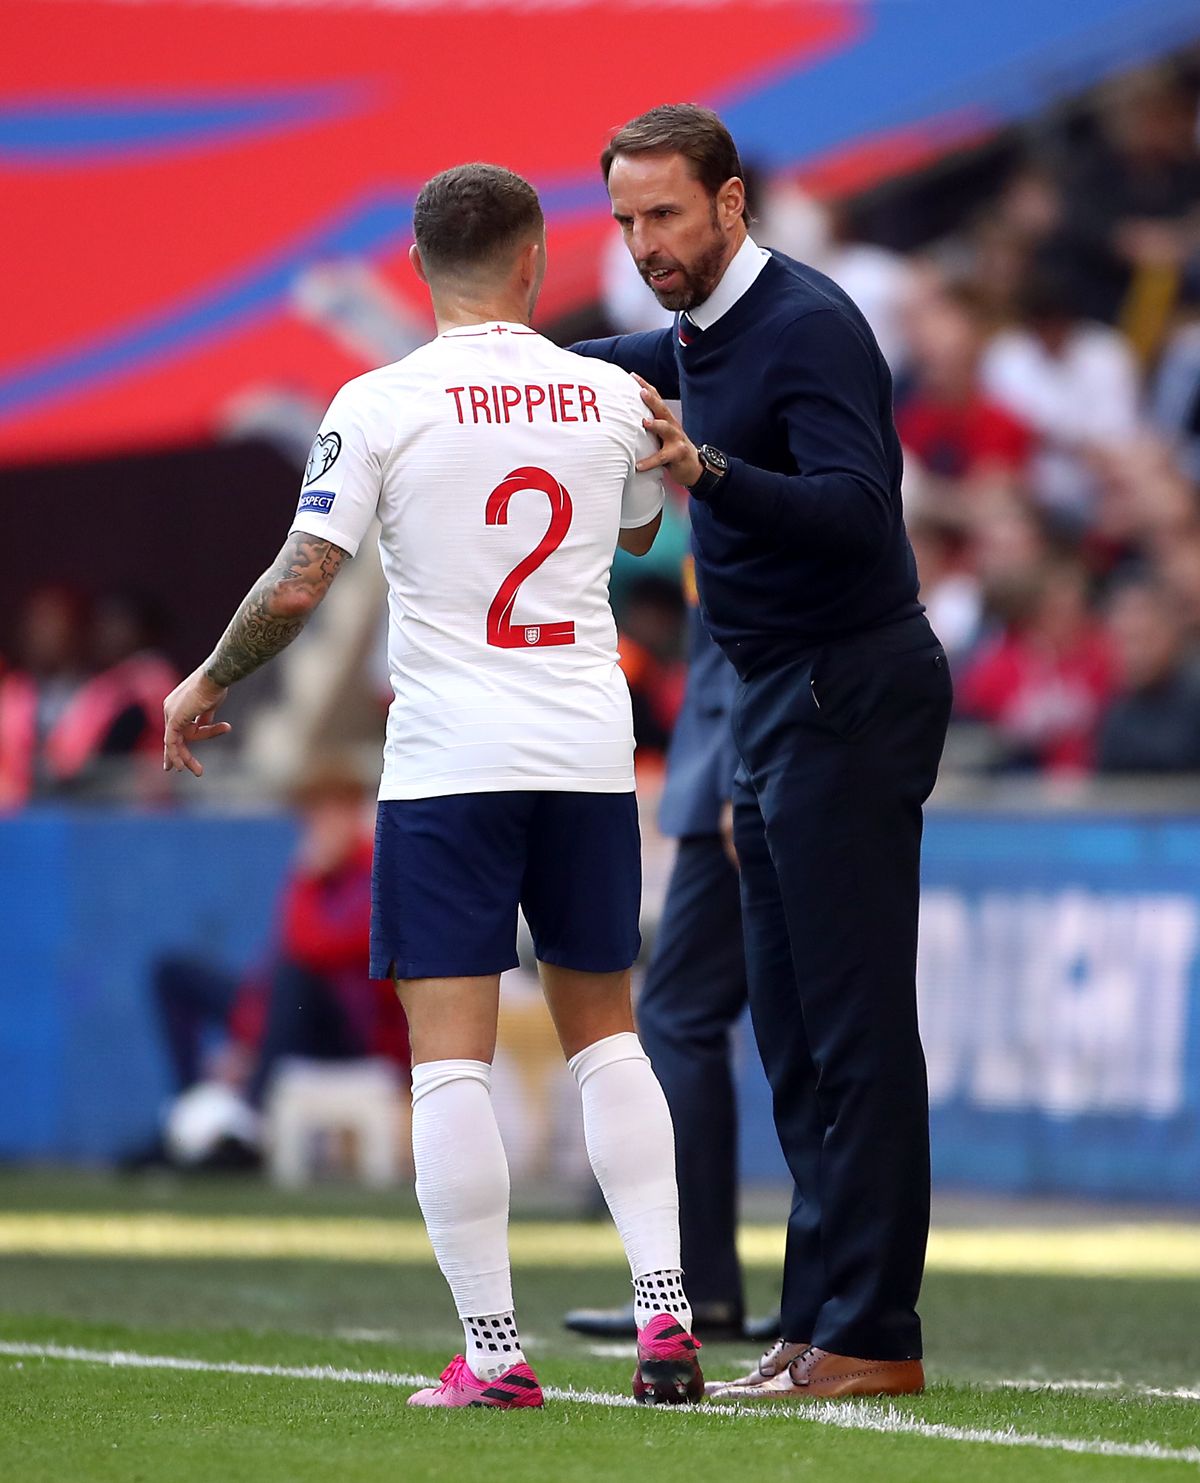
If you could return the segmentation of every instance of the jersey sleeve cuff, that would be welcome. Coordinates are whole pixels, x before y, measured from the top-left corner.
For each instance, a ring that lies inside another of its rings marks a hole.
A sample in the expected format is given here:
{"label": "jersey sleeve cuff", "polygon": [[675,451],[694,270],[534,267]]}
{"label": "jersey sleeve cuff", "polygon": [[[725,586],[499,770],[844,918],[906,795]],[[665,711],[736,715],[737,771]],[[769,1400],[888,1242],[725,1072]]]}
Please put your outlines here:
{"label": "jersey sleeve cuff", "polygon": [[292,524],[289,534],[300,533],[331,542],[343,550],[352,558],[356,556],[360,541],[323,523],[315,521],[307,522],[302,518],[298,518]]}
{"label": "jersey sleeve cuff", "polygon": [[626,519],[620,521],[620,530],[639,529],[650,523],[662,513],[665,503],[665,499],[660,501],[656,509],[648,514],[635,519]]}

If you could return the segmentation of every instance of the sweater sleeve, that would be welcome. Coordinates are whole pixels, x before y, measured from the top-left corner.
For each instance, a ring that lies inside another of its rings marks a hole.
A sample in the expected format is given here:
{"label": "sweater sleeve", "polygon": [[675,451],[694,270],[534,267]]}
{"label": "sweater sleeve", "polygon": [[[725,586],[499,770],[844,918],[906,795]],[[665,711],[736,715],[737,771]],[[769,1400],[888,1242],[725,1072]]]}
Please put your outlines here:
{"label": "sweater sleeve", "polygon": [[680,394],[677,364],[674,349],[674,329],[661,329],[577,342],[568,347],[574,353],[608,361],[643,377],[666,399],[678,399]]}
{"label": "sweater sleeve", "polygon": [[760,468],[730,456],[728,473],[705,502],[723,522],[747,533],[804,545],[809,549],[869,554],[887,540],[895,519],[886,435],[891,410],[881,386],[877,354],[851,320],[835,310],[819,309],[786,323],[770,352],[764,355],[766,388],[775,416],[785,424],[787,443],[798,472],[789,475]]}

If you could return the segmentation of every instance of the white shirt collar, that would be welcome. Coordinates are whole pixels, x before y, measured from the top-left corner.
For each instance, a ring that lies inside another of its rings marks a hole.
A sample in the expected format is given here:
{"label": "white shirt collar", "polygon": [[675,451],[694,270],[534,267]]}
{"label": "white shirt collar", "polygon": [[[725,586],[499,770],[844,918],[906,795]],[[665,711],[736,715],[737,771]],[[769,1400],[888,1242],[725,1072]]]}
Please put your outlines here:
{"label": "white shirt collar", "polygon": [[752,285],[770,257],[770,252],[759,247],[748,234],[737,252],[727,266],[721,278],[707,300],[688,311],[689,317],[699,329],[706,330],[733,307]]}

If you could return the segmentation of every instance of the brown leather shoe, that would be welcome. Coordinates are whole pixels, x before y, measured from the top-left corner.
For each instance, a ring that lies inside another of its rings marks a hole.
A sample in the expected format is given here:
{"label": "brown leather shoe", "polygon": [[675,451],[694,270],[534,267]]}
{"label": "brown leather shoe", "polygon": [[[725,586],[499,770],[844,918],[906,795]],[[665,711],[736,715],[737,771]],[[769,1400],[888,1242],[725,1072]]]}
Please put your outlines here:
{"label": "brown leather shoe", "polygon": [[791,1342],[780,1339],[775,1342],[762,1356],[754,1369],[746,1375],[733,1380],[708,1382],[705,1388],[709,1396],[726,1391],[738,1393],[761,1386],[768,1381],[787,1373],[788,1366],[810,1348],[808,1342]]}
{"label": "brown leather shoe", "polygon": [[893,1361],[864,1359],[834,1354],[811,1345],[784,1369],[750,1386],[743,1381],[707,1388],[708,1397],[715,1400],[761,1401],[799,1401],[851,1397],[916,1394],[924,1390],[924,1372],[920,1359]]}

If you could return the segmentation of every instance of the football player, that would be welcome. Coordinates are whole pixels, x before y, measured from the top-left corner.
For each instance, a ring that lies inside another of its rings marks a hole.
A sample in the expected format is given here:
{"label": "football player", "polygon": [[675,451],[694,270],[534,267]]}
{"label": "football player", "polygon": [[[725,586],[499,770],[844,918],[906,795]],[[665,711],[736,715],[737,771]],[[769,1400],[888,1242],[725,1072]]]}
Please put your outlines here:
{"label": "football player", "polygon": [[489,1093],[501,972],[514,966],[518,905],[532,932],[548,1007],[581,1094],[587,1151],[630,1260],[639,1337],[634,1396],[650,1403],[698,1399],[704,1392],[682,1279],[671,1119],[630,1013],[630,968],[639,950],[640,856],[629,693],[620,668],[607,584],[616,545],[639,555],[650,549],[661,518],[660,454],[637,383],[621,369],[560,350],[529,327],[546,265],[541,204],[529,183],[499,167],[472,163],[429,180],[415,204],[412,264],[431,294],[438,336],[402,360],[352,380],[335,397],[313,445],[290,535],[274,565],[247,596],[212,654],[165,702],[164,768],[202,773],[192,747],[230,729],[213,718],[230,688],[294,639],[377,518],[389,596],[389,664],[395,696],[389,714],[376,828],[371,976],[395,979],[412,1039],[413,1139],[417,1192],[433,1248],[464,1325],[465,1350],[412,1405],[539,1407],[543,1394],[523,1352],[513,1304],[507,1237],[510,1177]]}

